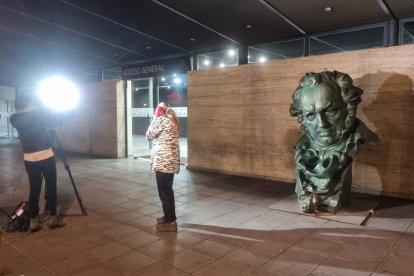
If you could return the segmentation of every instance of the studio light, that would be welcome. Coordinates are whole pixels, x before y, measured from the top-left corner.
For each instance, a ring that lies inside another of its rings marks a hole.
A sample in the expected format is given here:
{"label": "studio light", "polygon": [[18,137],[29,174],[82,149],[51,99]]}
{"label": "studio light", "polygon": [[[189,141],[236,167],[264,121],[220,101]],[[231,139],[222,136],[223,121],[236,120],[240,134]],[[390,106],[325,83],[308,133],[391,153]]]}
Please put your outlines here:
{"label": "studio light", "polygon": [[38,94],[39,98],[43,103],[46,106],[57,111],[67,111],[73,109],[78,105],[80,97],[79,90],[73,83],[66,79],[62,77],[53,77],[42,81],[39,85],[38,90]]}
{"label": "studio light", "polygon": [[176,79],[175,77],[173,81],[174,83],[175,84],[180,84],[181,82],[181,78],[176,77]]}

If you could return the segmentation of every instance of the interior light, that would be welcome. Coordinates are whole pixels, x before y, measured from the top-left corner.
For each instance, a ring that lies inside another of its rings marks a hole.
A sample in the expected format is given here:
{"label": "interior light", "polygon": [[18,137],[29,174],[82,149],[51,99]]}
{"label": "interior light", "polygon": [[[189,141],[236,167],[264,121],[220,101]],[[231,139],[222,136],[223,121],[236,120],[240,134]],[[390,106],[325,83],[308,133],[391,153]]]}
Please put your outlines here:
{"label": "interior light", "polygon": [[232,49],[228,51],[228,55],[233,56],[235,55],[235,51]]}
{"label": "interior light", "polygon": [[220,63],[219,67],[225,67],[225,64],[224,63]]}
{"label": "interior light", "polygon": [[44,105],[55,110],[60,111],[65,111],[73,109],[78,105],[80,97],[79,90],[73,83],[68,80],[61,77],[52,77],[41,82],[38,87],[37,93],[40,99]]}
{"label": "interior light", "polygon": [[328,12],[329,12],[333,9],[331,7],[327,6],[326,8],[325,6],[325,11]]}
{"label": "interior light", "polygon": [[205,59],[203,63],[205,66],[209,66],[210,62],[210,61],[206,59],[206,61]]}
{"label": "interior light", "polygon": [[164,81],[165,81],[165,77],[162,77],[161,80]]}
{"label": "interior light", "polygon": [[262,55],[259,59],[259,62],[264,62],[268,60],[264,57]]}
{"label": "interior light", "polygon": [[181,82],[181,78],[174,78],[174,80],[173,80],[175,84],[180,84]]}

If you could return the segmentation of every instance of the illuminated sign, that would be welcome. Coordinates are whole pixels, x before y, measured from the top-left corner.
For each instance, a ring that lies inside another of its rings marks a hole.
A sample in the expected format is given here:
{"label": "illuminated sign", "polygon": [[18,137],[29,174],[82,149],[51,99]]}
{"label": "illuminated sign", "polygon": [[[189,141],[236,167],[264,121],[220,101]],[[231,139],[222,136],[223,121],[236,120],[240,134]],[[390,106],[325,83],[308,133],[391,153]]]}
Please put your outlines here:
{"label": "illuminated sign", "polygon": [[177,58],[170,59],[164,60],[158,60],[156,61],[130,65],[122,67],[122,79],[126,80],[133,79],[150,77],[159,75],[180,74],[185,74],[186,72],[191,70],[191,62],[190,57],[181,57]]}

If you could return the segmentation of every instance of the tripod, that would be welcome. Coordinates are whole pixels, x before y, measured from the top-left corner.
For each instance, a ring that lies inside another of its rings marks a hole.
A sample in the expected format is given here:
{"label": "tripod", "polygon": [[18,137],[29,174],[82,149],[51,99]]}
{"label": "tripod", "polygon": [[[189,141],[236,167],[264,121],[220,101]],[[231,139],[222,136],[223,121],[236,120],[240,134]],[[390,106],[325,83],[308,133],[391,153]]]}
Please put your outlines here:
{"label": "tripod", "polygon": [[[55,129],[51,128],[52,129],[49,129],[50,136],[51,135],[53,140],[56,144],[58,148],[60,155],[61,158],[63,162],[65,170],[67,171],[77,198],[79,204],[83,215],[86,215],[86,210],[84,207],[81,199],[75,184],[70,168],[70,166],[67,161],[62,148],[60,141]],[[46,203],[47,206],[47,190],[45,193]]]}

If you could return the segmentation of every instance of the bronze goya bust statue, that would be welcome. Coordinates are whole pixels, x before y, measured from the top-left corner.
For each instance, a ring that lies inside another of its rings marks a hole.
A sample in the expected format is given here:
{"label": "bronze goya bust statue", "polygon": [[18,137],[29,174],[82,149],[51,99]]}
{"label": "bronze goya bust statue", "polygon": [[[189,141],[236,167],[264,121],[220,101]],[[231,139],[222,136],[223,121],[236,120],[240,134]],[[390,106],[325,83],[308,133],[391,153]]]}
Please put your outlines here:
{"label": "bronze goya bust statue", "polygon": [[296,180],[296,192],[301,210],[307,213],[313,213],[319,210],[334,213],[341,207],[350,203],[352,178],[352,161],[360,143],[379,145],[378,136],[371,131],[356,117],[357,107],[360,102],[363,90],[353,85],[353,79],[347,74],[336,71],[325,71],[319,73],[309,72],[302,77],[296,90],[293,94],[293,103],[290,107],[290,115],[297,117],[304,134],[298,142],[295,148]]}

